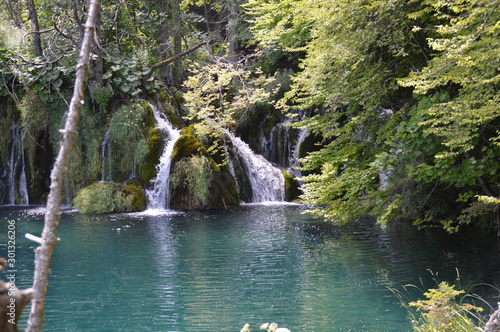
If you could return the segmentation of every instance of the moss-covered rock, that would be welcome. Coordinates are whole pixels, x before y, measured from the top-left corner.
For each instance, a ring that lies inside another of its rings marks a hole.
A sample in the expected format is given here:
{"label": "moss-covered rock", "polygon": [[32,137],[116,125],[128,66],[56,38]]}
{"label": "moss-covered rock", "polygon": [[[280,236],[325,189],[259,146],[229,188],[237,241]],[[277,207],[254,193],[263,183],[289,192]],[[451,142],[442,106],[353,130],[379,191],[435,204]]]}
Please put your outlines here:
{"label": "moss-covered rock", "polygon": [[286,171],[287,170],[282,169],[283,177],[284,175],[285,185],[285,200],[290,202],[296,200],[302,193],[300,189],[300,185],[295,177]]}
{"label": "moss-covered rock", "polygon": [[126,182],[124,187],[121,190],[122,193],[125,194],[127,201],[127,209],[131,212],[139,212],[144,210],[147,208],[146,199],[146,194],[144,188],[141,184],[139,180],[131,180]]}
{"label": "moss-covered rock", "polygon": [[146,208],[145,201],[145,193],[139,181],[130,181],[124,184],[120,183],[104,182],[94,183],[89,186],[84,188],[78,192],[73,202],[75,207],[83,213],[111,213],[134,212],[142,211]]}
{"label": "moss-covered rock", "polygon": [[201,209],[222,208],[233,205],[239,205],[239,199],[236,184],[227,167],[221,167],[211,158],[203,145],[192,135],[188,134],[184,134],[177,141],[175,145],[172,160],[170,183],[170,190],[171,196],[170,207],[174,209]]}
{"label": "moss-covered rock", "polygon": [[198,154],[208,156],[208,153],[205,147],[200,143],[196,137],[190,134],[184,134],[179,137],[175,144],[172,156],[172,164],[184,158],[192,156],[190,155]]}
{"label": "moss-covered rock", "polygon": [[115,181],[124,181],[129,178],[131,174],[141,174],[141,165],[144,165],[145,159],[150,152],[148,144],[148,139],[151,132],[155,125],[153,111],[149,104],[144,101],[135,101],[128,104],[122,104],[114,111],[109,124],[110,138],[109,147],[111,151],[111,179]]}
{"label": "moss-covered rock", "polygon": [[181,116],[178,112],[178,110],[183,103],[182,93],[177,93],[174,97],[169,93],[165,91],[156,94],[157,103],[161,109],[162,112],[166,115],[170,122],[174,127],[179,128],[184,126],[183,120]]}
{"label": "moss-covered rock", "polygon": [[160,158],[163,151],[163,138],[161,135],[161,131],[157,128],[152,128],[149,133],[147,142],[148,146],[148,152],[145,157],[143,165],[139,165],[139,169],[138,174],[140,174],[141,180],[145,183],[149,183],[151,179],[155,178],[157,173],[156,165],[159,163]]}

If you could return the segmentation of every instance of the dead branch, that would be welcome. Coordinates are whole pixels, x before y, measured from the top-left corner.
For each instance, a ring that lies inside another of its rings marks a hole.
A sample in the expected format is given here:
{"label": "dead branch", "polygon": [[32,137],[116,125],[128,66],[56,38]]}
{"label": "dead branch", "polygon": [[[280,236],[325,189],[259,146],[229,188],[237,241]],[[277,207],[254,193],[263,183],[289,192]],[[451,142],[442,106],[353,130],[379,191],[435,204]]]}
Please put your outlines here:
{"label": "dead branch", "polygon": [[143,76],[142,81],[144,85],[148,81],[155,70],[165,66],[182,57],[188,54],[193,52],[202,46],[210,43],[210,41],[205,41],[197,44],[189,49],[161,62],[154,64],[148,72]]}
{"label": "dead branch", "polygon": [[[31,301],[33,292],[32,288],[20,291],[13,283],[0,280],[0,331],[5,332],[18,332],[17,325],[18,320],[21,315],[23,308]],[[6,266],[7,262],[4,258],[0,258],[0,272]],[[13,278],[11,273],[10,278],[15,280],[15,274]]]}
{"label": "dead branch", "polygon": [[485,326],[484,331],[485,332],[493,332],[500,331],[500,303],[498,303],[499,307],[495,312],[493,312],[489,319],[489,320]]}

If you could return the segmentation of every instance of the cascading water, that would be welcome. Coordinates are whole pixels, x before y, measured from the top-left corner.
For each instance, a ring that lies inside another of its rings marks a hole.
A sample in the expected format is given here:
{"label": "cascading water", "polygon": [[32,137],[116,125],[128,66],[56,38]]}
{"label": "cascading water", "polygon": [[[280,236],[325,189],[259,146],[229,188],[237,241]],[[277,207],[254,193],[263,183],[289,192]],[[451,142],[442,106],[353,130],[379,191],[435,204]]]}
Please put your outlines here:
{"label": "cascading water", "polygon": [[228,135],[233,144],[235,150],[234,152],[240,156],[247,176],[250,182],[252,191],[252,202],[256,203],[274,201],[284,201],[285,196],[284,187],[284,178],[281,170],[275,167],[263,157],[254,153],[246,143],[239,138],[228,132]]}
{"label": "cascading water", "polygon": [[292,152],[292,155],[290,163],[290,168],[288,169],[289,173],[293,174],[296,177],[300,177],[302,176],[301,171],[297,168],[301,166],[300,165],[299,161],[300,157],[300,150],[301,146],[305,140],[309,135],[309,130],[305,129],[306,130],[303,129],[299,131],[298,137],[294,148]]}
{"label": "cascading water", "polygon": [[19,176],[19,180],[17,183],[17,193],[20,198],[20,204],[25,205],[29,204],[27,184],[25,168],[24,147],[24,133],[14,121],[12,124],[12,141],[10,155],[8,174],[7,178],[8,182],[7,184],[8,190],[8,204],[12,205],[16,204],[16,176]]}
{"label": "cascading water", "polygon": [[168,120],[157,108],[157,107],[149,103],[150,106],[153,110],[154,116],[157,124],[157,128],[161,130],[165,134],[165,138],[164,142],[165,146],[164,150],[160,158],[160,161],[156,168],[157,170],[157,177],[151,181],[152,188],[146,191],[149,203],[148,209],[152,210],[164,210],[169,208],[170,199],[169,192],[169,184],[171,161],[175,143],[180,136],[180,131],[174,127]]}
{"label": "cascading water", "polygon": [[110,137],[110,131],[108,130],[105,134],[102,142],[101,143],[101,160],[102,164],[101,169],[101,182],[111,181],[111,160]]}
{"label": "cascading water", "polygon": [[272,128],[269,134],[269,138],[267,138],[261,124],[259,139],[260,152],[268,158],[272,162],[282,166],[287,167],[291,161],[292,156],[291,153],[292,149],[291,148],[290,127],[287,125],[289,121],[283,123],[279,123]]}

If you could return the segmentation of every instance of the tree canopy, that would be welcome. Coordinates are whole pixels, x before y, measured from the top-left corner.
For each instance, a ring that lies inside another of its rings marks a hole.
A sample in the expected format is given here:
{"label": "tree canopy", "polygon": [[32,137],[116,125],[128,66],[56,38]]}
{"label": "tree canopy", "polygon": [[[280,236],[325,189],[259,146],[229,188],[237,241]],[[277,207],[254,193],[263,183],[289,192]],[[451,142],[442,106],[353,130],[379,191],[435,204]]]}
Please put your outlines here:
{"label": "tree canopy", "polygon": [[498,156],[498,36],[499,10],[497,1],[332,1],[326,2],[306,1],[278,1],[270,2],[255,0],[248,3],[249,11],[258,16],[251,27],[263,48],[282,48],[290,52],[302,53],[298,72],[294,73],[292,87],[278,103],[286,112],[298,114],[301,121],[295,125],[313,130],[324,138],[321,149],[308,155],[303,161],[303,168],[313,173],[304,178],[304,200],[319,207],[315,212],[331,220],[343,222],[370,213],[378,215],[381,222],[394,217],[411,218],[421,225],[439,223],[451,231],[481,215],[487,219],[498,222],[492,213],[497,208],[478,200],[477,195],[499,196],[497,173]]}

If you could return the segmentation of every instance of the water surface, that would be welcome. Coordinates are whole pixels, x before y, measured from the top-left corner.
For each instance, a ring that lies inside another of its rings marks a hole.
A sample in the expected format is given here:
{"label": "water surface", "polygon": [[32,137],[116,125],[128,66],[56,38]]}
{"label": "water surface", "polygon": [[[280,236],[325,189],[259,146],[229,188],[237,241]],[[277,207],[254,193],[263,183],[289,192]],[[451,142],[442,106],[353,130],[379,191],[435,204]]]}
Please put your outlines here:
{"label": "water surface", "polygon": [[[46,311],[45,331],[239,331],[245,323],[250,323],[255,331],[261,323],[274,321],[295,331],[410,331],[407,314],[389,288],[400,288],[409,283],[433,287],[435,283],[427,269],[437,273],[439,277],[466,289],[479,283],[498,283],[500,279],[500,259],[495,239],[474,230],[469,234],[448,236],[438,231],[419,231],[402,225],[381,229],[369,221],[345,227],[338,227],[302,214],[302,207],[286,205],[248,205],[222,211],[178,213],[155,215],[126,214],[114,215],[82,215],[72,211],[63,213],[58,236],[62,239],[55,252]],[[29,287],[32,279],[35,244],[25,239],[22,235],[27,232],[40,235],[43,224],[43,208],[0,207],[0,257],[6,252],[7,220],[16,220],[17,242],[17,281],[20,288]],[[475,287],[493,302],[496,294],[487,288]],[[25,327],[26,311],[20,327]],[[457,268],[461,276],[457,281]]]}

